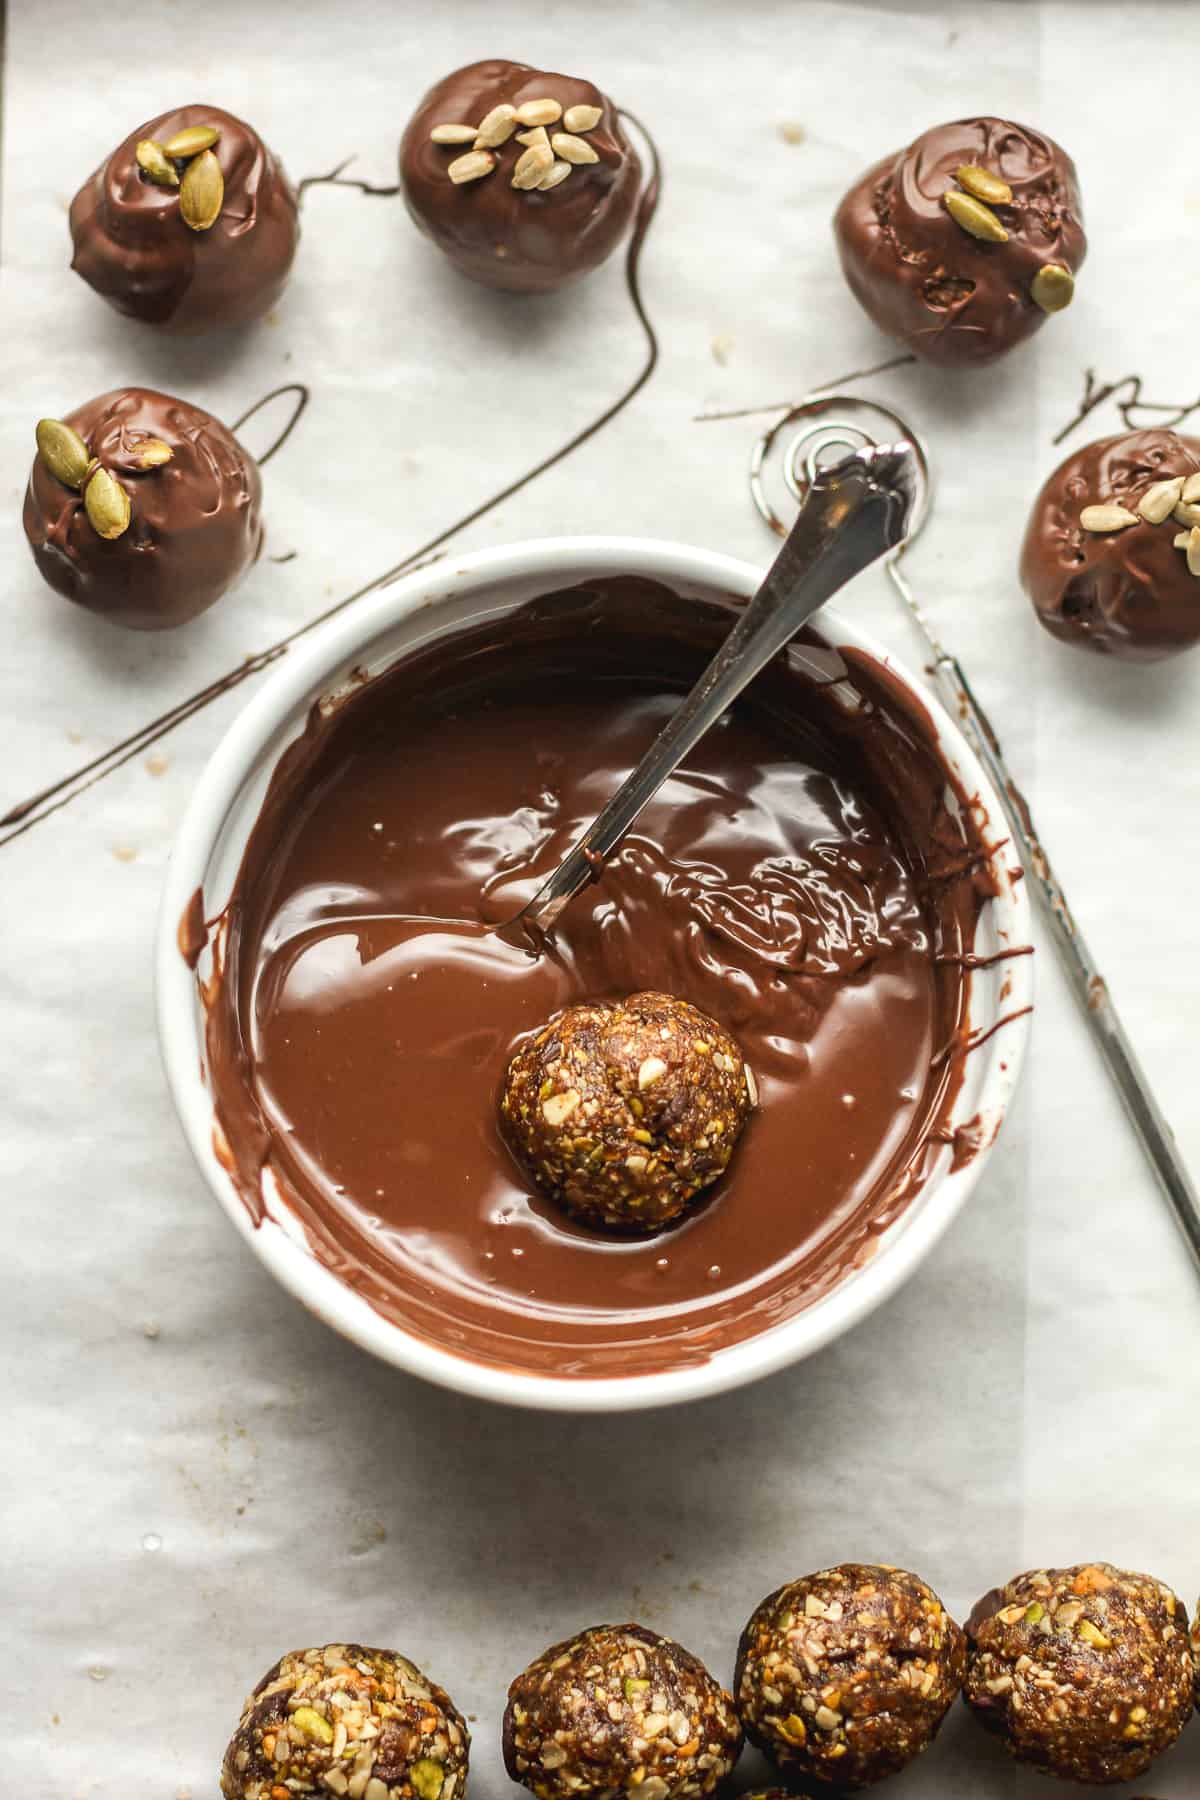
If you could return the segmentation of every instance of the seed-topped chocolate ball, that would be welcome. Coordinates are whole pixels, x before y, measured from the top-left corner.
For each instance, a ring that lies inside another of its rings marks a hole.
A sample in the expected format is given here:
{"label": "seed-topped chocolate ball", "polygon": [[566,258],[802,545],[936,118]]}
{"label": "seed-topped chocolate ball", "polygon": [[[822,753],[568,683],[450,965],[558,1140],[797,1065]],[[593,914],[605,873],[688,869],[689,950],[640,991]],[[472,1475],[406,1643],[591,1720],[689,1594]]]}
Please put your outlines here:
{"label": "seed-topped chocolate ball", "polygon": [[649,1232],[673,1222],[725,1170],[756,1098],[754,1079],[734,1040],[713,1020],[688,1003],[668,994],[645,992],[619,1003],[597,1002],[572,1006],[520,1047],[507,1067],[499,1111],[506,1137],[540,1188],[588,1225],[623,1231]]}
{"label": "seed-topped chocolate ball", "polygon": [[1069,304],[1086,249],[1076,171],[1069,155],[1048,136],[995,117],[974,117],[935,127],[869,169],[844,197],[833,226],[842,267],[851,291],[877,327],[926,361],[947,366],[974,366],[992,361],[1039,330],[1049,316]]}
{"label": "seed-topped chocolate ball", "polygon": [[630,223],[638,197],[641,165],[611,102],[592,82],[496,58],[459,69],[430,89],[408,125],[400,146],[400,179],[411,218],[463,274],[492,287],[528,293],[551,290],[596,268],[612,252]]}
{"label": "seed-topped chocolate ball", "polygon": [[887,1566],[850,1563],[788,1583],[759,1604],[741,1636],[735,1682],[736,1701],[748,1734],[788,1775],[846,1789],[873,1783],[896,1773],[931,1744],[961,1687],[965,1664],[965,1637],[931,1588],[912,1573]]}
{"label": "seed-topped chocolate ball", "polygon": [[225,1800],[278,1800],[279,1794],[380,1800],[460,1800],[466,1789],[470,1737],[466,1724],[446,1693],[400,1654],[354,1644],[335,1644],[286,1654],[268,1671],[248,1698],[224,1757],[219,1785]]}
{"label": "seed-topped chocolate ball", "polygon": [[1021,553],[1020,578],[1042,625],[1064,643],[1129,660],[1158,660],[1200,644],[1200,440],[1169,430],[1144,430],[1107,437],[1076,450],[1050,476],[1034,501]]}
{"label": "seed-topped chocolate ball", "polygon": [[1023,1574],[981,1599],[968,1622],[969,1654],[964,1696],[977,1719],[1000,1737],[1017,1760],[1068,1780],[1095,1785],[1136,1779],[1176,1740],[1192,1712],[1194,1669],[1185,1607],[1167,1586],[1147,1576],[1095,1563]]}
{"label": "seed-topped chocolate ball", "polygon": [[636,1796],[636,1800],[702,1800],[731,1774],[742,1746],[742,1732],[731,1698],[697,1658],[674,1642],[638,1625],[596,1626],[548,1649],[511,1683],[503,1726],[504,1757],[508,1774],[543,1800],[617,1800],[618,1796]]}
{"label": "seed-topped chocolate ball", "polygon": [[173,332],[192,333],[245,324],[262,316],[277,302],[288,277],[300,234],[296,197],[278,161],[250,126],[221,109],[199,103],[169,111],[136,128],[79,190],[69,211],[74,270],[120,313]]}
{"label": "seed-topped chocolate ball", "polygon": [[37,449],[24,501],[23,525],[40,573],[58,594],[118,624],[147,631],[187,622],[218,600],[254,564],[262,548],[261,480],[257,464],[220,420],[187,402],[148,389],[126,388],[104,394],[59,419],[44,419],[37,425]]}

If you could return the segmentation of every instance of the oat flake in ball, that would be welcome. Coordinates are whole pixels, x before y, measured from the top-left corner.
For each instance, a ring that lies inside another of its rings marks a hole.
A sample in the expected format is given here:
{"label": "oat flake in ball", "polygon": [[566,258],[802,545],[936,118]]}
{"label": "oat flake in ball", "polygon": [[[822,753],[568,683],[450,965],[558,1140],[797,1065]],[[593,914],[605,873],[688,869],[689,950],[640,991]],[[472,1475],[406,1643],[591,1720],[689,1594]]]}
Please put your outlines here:
{"label": "oat flake in ball", "polygon": [[738,1707],[749,1736],[787,1773],[843,1788],[861,1787],[894,1774],[930,1745],[961,1687],[965,1662],[965,1637],[931,1588],[912,1573],[887,1566],[849,1563],[786,1584],[759,1605],[742,1634],[734,1683]]}
{"label": "oat flake in ball", "polygon": [[503,1726],[504,1759],[509,1775],[543,1800],[612,1800],[627,1794],[639,1800],[702,1800],[731,1774],[742,1746],[742,1732],[731,1697],[695,1657],[676,1643],[640,1626],[596,1626],[547,1650],[511,1683]]}
{"label": "oat flake in ball", "polygon": [[219,1786],[226,1800],[279,1800],[280,1794],[334,1796],[360,1800],[454,1800],[465,1792],[470,1738],[467,1726],[447,1694],[400,1654],[354,1644],[336,1644],[286,1654],[262,1679],[245,1703],[240,1723],[225,1753]]}
{"label": "oat flake in ball", "polygon": [[1001,1738],[1014,1758],[1061,1778],[1099,1786],[1140,1777],[1181,1732],[1192,1711],[1194,1674],[1186,1609],[1170,1589],[1148,1576],[1094,1564],[1024,1573],[980,1600],[968,1623],[968,1668],[963,1695],[978,1720]]}
{"label": "oat flake in ball", "polygon": [[510,1143],[538,1185],[577,1218],[590,1225],[625,1231],[650,1231],[671,1223],[725,1170],[756,1098],[752,1075],[733,1039],[713,1020],[688,1003],[667,994],[643,992],[622,1001],[573,1005],[518,1049],[507,1068],[500,1100],[501,1122]]}

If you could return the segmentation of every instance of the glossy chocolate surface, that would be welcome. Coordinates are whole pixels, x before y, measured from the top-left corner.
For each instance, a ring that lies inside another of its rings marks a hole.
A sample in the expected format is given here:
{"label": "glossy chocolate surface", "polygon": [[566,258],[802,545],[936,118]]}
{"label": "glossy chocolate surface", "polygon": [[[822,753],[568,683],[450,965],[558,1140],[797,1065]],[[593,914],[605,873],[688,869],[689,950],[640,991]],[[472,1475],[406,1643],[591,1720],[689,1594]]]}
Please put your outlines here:
{"label": "glossy chocolate surface", "polygon": [[[100,396],[64,416],[93,454],[120,483],[130,498],[130,527],[116,539],[101,538],[87,518],[82,493],[59,482],[35,455],[25,498],[23,525],[40,573],[58,594],[118,624],[147,631],[181,625],[214,604],[254,563],[262,549],[261,478],[256,462],[219,420],[187,402],[147,389],[126,387]],[[152,437],[170,445],[173,454],[169,463],[145,471],[137,467],[137,445]]]}
{"label": "glossy chocolate surface", "polygon": [[[809,642],[772,666],[656,798],[611,864],[561,919],[554,955],[535,961],[486,933],[524,901],[633,765],[728,627],[730,612],[633,577],[576,587],[426,647],[325,710],[320,707],[278,764],[217,933],[217,971],[205,985],[208,1061],[222,1156],[255,1219],[264,1216],[263,1180],[286,1193],[318,1256],[389,1318],[470,1358],[522,1370],[596,1376],[656,1371],[700,1360],[807,1305],[862,1260],[952,1145],[947,1116],[969,1047],[964,1012],[975,923],[992,886],[977,812],[953,793],[923,712],[872,659]],[[734,1034],[757,1077],[760,1102],[713,1196],[680,1226],[647,1239],[613,1240],[572,1224],[524,1176],[497,1127],[497,1093],[513,1046],[567,1003],[655,987],[691,1000]]]}
{"label": "glossy chocolate surface", "polygon": [[[854,296],[879,329],[926,361],[946,366],[975,366],[990,362],[1036,332],[1049,317],[1031,297],[1032,280],[1045,263],[1056,262],[1075,274],[1087,255],[1078,184],[1073,160],[1050,138],[1009,121],[988,117],[957,121],[928,130],[905,149],[878,162],[847,192],[835,215],[834,230],[843,272]],[[970,163],[985,168],[1011,186],[1013,199],[992,209],[1010,235],[1005,243],[981,241],[961,227],[947,209],[942,196],[956,185],[955,170]]]}
{"label": "glossy chocolate surface", "polygon": [[[219,108],[198,104],[175,109],[138,126],[87,181],[71,205],[72,268],[120,313],[174,332],[193,333],[247,324],[265,314],[280,299],[300,238],[296,196],[279,162],[250,126]],[[226,185],[220,216],[208,231],[191,230],[179,214],[179,187],[159,186],[144,175],[136,160],[137,142],[148,137],[164,143],[185,127],[219,127],[220,136],[213,148]]]}
{"label": "glossy chocolate surface", "polygon": [[[409,211],[414,221],[467,277],[493,287],[527,293],[551,290],[594,269],[609,256],[627,230],[637,204],[641,167],[610,100],[591,82],[503,60],[487,60],[462,68],[435,85],[420,103],[400,144],[400,179]],[[517,190],[511,184],[513,169],[524,148],[515,135],[497,150],[498,166],[482,179],[456,186],[447,173],[450,163],[472,146],[442,146],[430,141],[432,127],[444,123],[478,124],[497,104],[519,105],[546,96],[559,102],[565,111],[578,104],[600,107],[601,119],[585,136],[599,161],[576,166],[560,185],[546,192]]]}
{"label": "glossy chocolate surface", "polygon": [[1142,520],[1124,530],[1108,533],[1086,532],[1078,522],[1083,507],[1114,502],[1132,512],[1153,483],[1200,472],[1200,439],[1164,429],[1118,434],[1089,444],[1072,454],[1050,475],[1034,502],[1021,551],[1020,578],[1042,624],[1058,639],[1074,646],[1130,660],[1149,661],[1167,657],[1200,643],[1200,578],[1190,573],[1185,552],[1173,542],[1184,527],[1171,517],[1156,525]]}

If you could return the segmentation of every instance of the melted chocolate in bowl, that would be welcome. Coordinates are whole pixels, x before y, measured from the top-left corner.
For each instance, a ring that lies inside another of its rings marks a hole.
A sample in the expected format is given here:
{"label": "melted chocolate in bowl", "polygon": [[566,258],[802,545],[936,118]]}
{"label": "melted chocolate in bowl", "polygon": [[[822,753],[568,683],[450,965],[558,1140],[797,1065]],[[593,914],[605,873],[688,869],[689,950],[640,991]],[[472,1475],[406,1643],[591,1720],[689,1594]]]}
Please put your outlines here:
{"label": "melted chocolate in bowl", "polygon": [[[311,719],[278,764],[222,919],[216,972],[206,987],[208,1061],[225,1161],[252,1216],[262,1219],[264,1175],[299,1217],[315,1253],[387,1318],[443,1347],[494,1366],[560,1376],[646,1375],[700,1361],[809,1305],[867,1256],[954,1140],[947,1123],[969,1048],[964,996],[979,909],[993,890],[978,810],[953,787],[922,709],[874,659],[807,639],[763,674],[644,813],[615,859],[562,916],[553,955],[535,961],[485,932],[523,904],[634,765],[728,627],[728,611],[633,577],[590,582],[428,644]],[[605,1238],[572,1224],[530,1184],[498,1133],[495,1097],[514,1044],[570,1002],[646,988],[672,991],[714,1015],[736,1036],[756,1074],[761,1098],[726,1175],[687,1222],[648,1239]]]}

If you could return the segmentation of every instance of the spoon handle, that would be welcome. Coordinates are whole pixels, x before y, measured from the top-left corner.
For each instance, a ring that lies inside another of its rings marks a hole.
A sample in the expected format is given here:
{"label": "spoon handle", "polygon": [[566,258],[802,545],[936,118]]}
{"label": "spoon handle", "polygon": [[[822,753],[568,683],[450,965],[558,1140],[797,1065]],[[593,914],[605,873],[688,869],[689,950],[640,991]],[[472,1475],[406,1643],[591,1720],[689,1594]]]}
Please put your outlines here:
{"label": "spoon handle", "polygon": [[642,759],[577,844],[505,931],[517,925],[537,937],[548,933],[566,904],[601,868],[655,792],[765,664],[780,651],[827,599],[861,570],[903,541],[914,493],[912,455],[906,444],[864,447],[814,475],[802,507],[770,570],[699,680]]}

